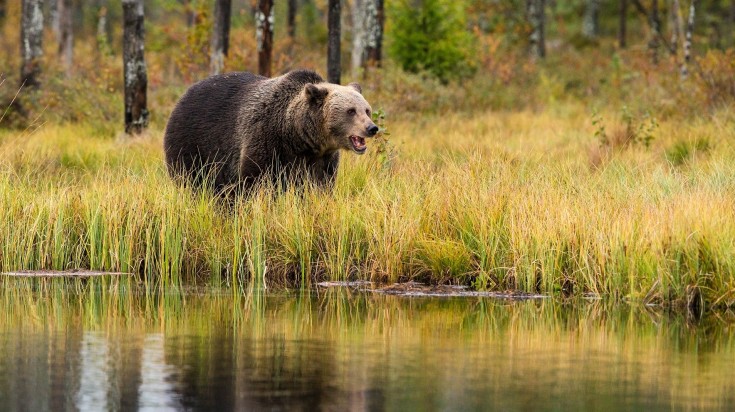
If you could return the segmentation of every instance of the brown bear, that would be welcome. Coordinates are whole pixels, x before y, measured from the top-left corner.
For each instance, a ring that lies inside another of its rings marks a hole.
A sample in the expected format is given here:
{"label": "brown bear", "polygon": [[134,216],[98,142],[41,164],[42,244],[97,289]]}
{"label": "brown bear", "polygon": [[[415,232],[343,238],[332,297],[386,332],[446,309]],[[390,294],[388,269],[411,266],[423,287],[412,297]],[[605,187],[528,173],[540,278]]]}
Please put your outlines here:
{"label": "brown bear", "polygon": [[177,104],[170,117],[165,131],[164,144],[167,166],[172,177],[181,178],[197,187],[211,183],[217,193],[236,193],[246,191],[265,177],[278,185],[302,182],[304,177],[320,185],[331,185],[338,167],[340,149],[351,150],[359,154],[366,152],[366,138],[375,136],[379,129],[371,119],[371,107],[361,94],[360,86],[354,83],[346,86],[327,83],[315,72],[300,69],[272,79],[249,73],[241,72],[212,76],[190,87]]}

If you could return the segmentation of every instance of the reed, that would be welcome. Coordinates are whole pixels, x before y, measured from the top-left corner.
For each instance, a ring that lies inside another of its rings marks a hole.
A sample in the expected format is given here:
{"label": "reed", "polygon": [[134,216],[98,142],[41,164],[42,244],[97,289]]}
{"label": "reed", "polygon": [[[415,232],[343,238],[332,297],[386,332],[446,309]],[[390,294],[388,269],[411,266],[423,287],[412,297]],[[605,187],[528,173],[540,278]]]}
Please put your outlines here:
{"label": "reed", "polygon": [[[553,110],[439,115],[423,118],[408,118],[390,123],[391,143],[397,153],[388,162],[383,154],[344,156],[335,187],[331,192],[310,187],[278,193],[269,186],[229,208],[205,193],[195,193],[171,183],[162,160],[162,130],[154,129],[147,137],[131,140],[105,138],[86,125],[46,125],[31,133],[0,132],[0,271],[79,268],[128,272],[152,290],[208,285],[242,291],[247,287],[304,286],[323,279],[361,279],[386,282],[412,279],[434,283],[468,284],[478,289],[584,293],[663,304],[685,304],[687,287],[697,286],[707,307],[731,307],[735,302],[735,188],[734,112],[720,109],[707,120],[676,117],[661,119],[649,147],[634,144],[607,148],[600,159],[589,154],[600,148],[588,109],[568,102]],[[681,142],[708,140],[707,149],[694,152],[686,161],[671,162],[667,152]],[[597,114],[604,119],[617,119],[617,110]]]}

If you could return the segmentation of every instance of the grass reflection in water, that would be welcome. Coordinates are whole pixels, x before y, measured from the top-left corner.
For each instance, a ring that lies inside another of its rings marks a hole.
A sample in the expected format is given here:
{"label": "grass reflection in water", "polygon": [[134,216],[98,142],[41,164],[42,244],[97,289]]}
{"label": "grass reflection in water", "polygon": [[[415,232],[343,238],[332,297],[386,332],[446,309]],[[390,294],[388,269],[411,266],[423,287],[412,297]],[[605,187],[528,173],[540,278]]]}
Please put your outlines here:
{"label": "grass reflection in water", "polygon": [[735,403],[733,316],[726,311],[694,323],[681,316],[630,306],[578,301],[570,304],[549,299],[513,302],[478,298],[404,298],[335,290],[276,294],[198,291],[145,294],[123,278],[68,281],[68,287],[58,287],[57,281],[20,280],[0,291],[0,404],[8,410],[183,408],[256,408],[384,410],[487,409],[521,410],[530,409],[731,409]]}

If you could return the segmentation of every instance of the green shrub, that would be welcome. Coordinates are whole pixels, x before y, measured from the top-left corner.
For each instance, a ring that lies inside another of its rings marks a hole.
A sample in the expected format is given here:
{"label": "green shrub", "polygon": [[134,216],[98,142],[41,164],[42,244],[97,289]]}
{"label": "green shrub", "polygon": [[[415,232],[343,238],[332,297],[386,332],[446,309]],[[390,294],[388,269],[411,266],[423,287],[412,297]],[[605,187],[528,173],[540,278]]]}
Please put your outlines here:
{"label": "green shrub", "polygon": [[466,28],[464,11],[458,2],[443,0],[401,0],[391,4],[388,10],[392,24],[386,37],[393,40],[388,50],[405,71],[416,72],[425,70],[445,82],[449,80],[471,74],[474,69],[474,63],[471,59],[473,42],[473,38]]}

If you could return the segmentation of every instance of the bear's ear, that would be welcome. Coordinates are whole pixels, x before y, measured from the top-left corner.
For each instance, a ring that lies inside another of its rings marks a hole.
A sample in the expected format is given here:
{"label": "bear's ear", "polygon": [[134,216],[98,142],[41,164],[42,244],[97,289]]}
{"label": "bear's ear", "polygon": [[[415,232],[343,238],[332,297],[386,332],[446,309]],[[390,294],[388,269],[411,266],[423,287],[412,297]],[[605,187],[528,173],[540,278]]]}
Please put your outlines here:
{"label": "bear's ear", "polygon": [[328,93],[328,89],[324,88],[321,88],[316,85],[312,83],[307,83],[305,89],[306,95],[310,103],[321,104],[324,100]]}
{"label": "bear's ear", "polygon": [[362,94],[362,91],[361,87],[358,83],[355,82],[351,83],[350,83],[346,86],[351,87],[357,91],[358,93]]}

